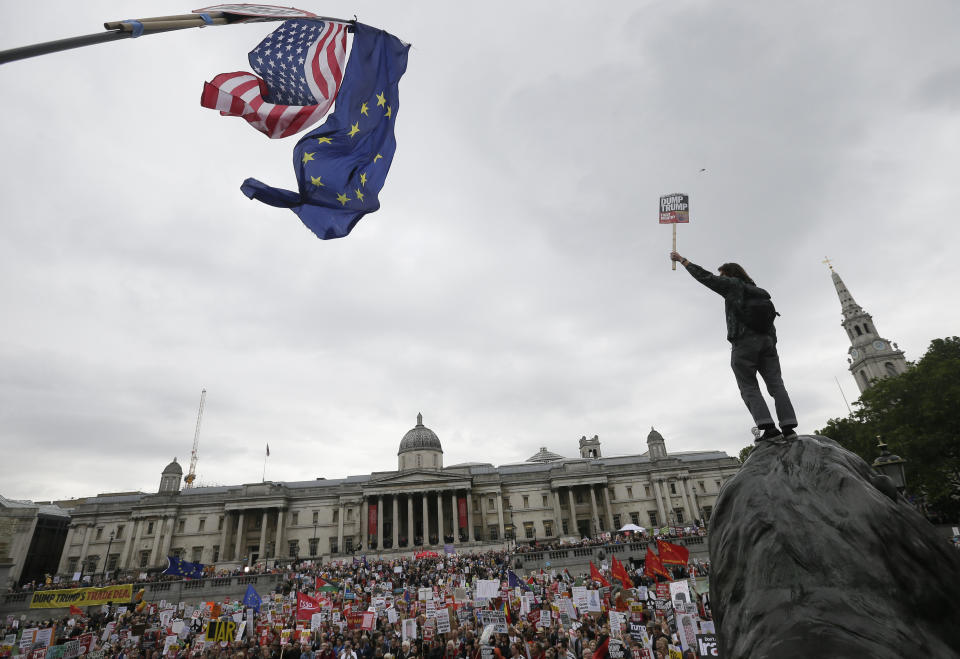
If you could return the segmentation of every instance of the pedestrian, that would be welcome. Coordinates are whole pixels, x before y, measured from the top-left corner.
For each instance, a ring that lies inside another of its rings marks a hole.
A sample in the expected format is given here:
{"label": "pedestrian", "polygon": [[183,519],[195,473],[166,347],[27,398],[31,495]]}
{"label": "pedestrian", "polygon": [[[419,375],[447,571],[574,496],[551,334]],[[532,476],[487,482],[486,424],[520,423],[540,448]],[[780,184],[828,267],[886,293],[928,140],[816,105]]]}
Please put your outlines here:
{"label": "pedestrian", "polygon": [[[773,322],[776,313],[767,291],[758,287],[738,263],[725,263],[718,268],[719,276],[710,273],[676,252],[670,252],[670,258],[681,263],[697,281],[724,297],[728,341],[732,344],[731,365],[741,396],[753,418],[755,426],[762,432],[756,441],[796,438],[796,416],[782,379],[780,363],[776,347],[777,337]],[[774,402],[780,429],[775,424],[758,385],[757,374],[762,378]]]}

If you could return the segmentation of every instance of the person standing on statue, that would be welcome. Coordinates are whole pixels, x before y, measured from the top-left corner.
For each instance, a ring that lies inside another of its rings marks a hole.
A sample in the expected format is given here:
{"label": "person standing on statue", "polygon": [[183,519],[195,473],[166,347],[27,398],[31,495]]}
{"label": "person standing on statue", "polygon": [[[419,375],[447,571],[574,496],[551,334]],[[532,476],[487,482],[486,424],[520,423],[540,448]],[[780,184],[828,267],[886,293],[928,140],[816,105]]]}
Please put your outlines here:
{"label": "person standing on statue", "polygon": [[[776,347],[777,338],[773,322],[777,314],[767,291],[758,287],[738,263],[725,263],[718,268],[719,276],[710,273],[676,252],[670,252],[671,260],[680,262],[697,281],[724,297],[728,341],[732,344],[731,365],[740,393],[761,434],[756,441],[796,438],[796,416],[782,379],[780,363]],[[758,372],[766,385],[768,393],[773,397],[780,429],[774,423],[757,381]]]}

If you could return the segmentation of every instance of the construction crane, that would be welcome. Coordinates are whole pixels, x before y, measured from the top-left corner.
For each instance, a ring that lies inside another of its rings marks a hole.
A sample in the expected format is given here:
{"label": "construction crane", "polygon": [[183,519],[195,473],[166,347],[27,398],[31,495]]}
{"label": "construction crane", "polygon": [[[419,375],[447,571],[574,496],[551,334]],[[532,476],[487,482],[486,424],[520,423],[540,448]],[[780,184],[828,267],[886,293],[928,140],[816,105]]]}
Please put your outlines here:
{"label": "construction crane", "polygon": [[197,419],[189,469],[188,474],[184,477],[185,487],[192,487],[196,477],[196,468],[198,457],[198,447],[201,424],[205,402],[206,390],[202,389],[201,396]]}

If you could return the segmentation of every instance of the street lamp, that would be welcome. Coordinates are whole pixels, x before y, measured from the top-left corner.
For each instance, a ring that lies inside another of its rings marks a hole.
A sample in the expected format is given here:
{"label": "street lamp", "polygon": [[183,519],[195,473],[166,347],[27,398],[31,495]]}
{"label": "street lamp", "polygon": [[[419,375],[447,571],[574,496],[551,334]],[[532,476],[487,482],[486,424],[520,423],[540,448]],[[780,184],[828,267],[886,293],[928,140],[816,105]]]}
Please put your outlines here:
{"label": "street lamp", "polygon": [[107,565],[109,560],[112,543],[115,537],[115,532],[111,530],[109,537],[108,548],[105,556],[102,575],[101,578],[101,583],[105,583],[105,576],[107,569]]}
{"label": "street lamp", "polygon": [[878,435],[878,448],[881,453],[879,457],[874,460],[872,464],[873,468],[883,475],[889,477],[893,482],[898,492],[903,493],[905,486],[905,471],[904,467],[906,460],[896,455],[889,452],[886,442],[885,444]]}

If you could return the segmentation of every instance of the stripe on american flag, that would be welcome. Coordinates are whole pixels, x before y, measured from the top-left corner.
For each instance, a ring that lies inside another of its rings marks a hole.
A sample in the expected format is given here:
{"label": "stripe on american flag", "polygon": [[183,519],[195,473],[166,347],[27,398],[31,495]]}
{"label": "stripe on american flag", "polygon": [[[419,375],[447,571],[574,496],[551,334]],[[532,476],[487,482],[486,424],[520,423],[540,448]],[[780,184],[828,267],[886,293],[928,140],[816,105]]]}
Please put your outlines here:
{"label": "stripe on american flag", "polygon": [[346,48],[347,27],[344,23],[327,22],[320,36],[309,48],[306,59],[308,69],[307,82],[314,97],[323,100],[318,104],[301,106],[269,103],[263,99],[268,90],[265,82],[254,74],[246,72],[225,73],[215,76],[212,81],[205,83],[201,99],[201,106],[220,111],[222,115],[242,117],[256,129],[273,139],[286,137],[297,133],[323,118],[333,104],[342,81]]}

